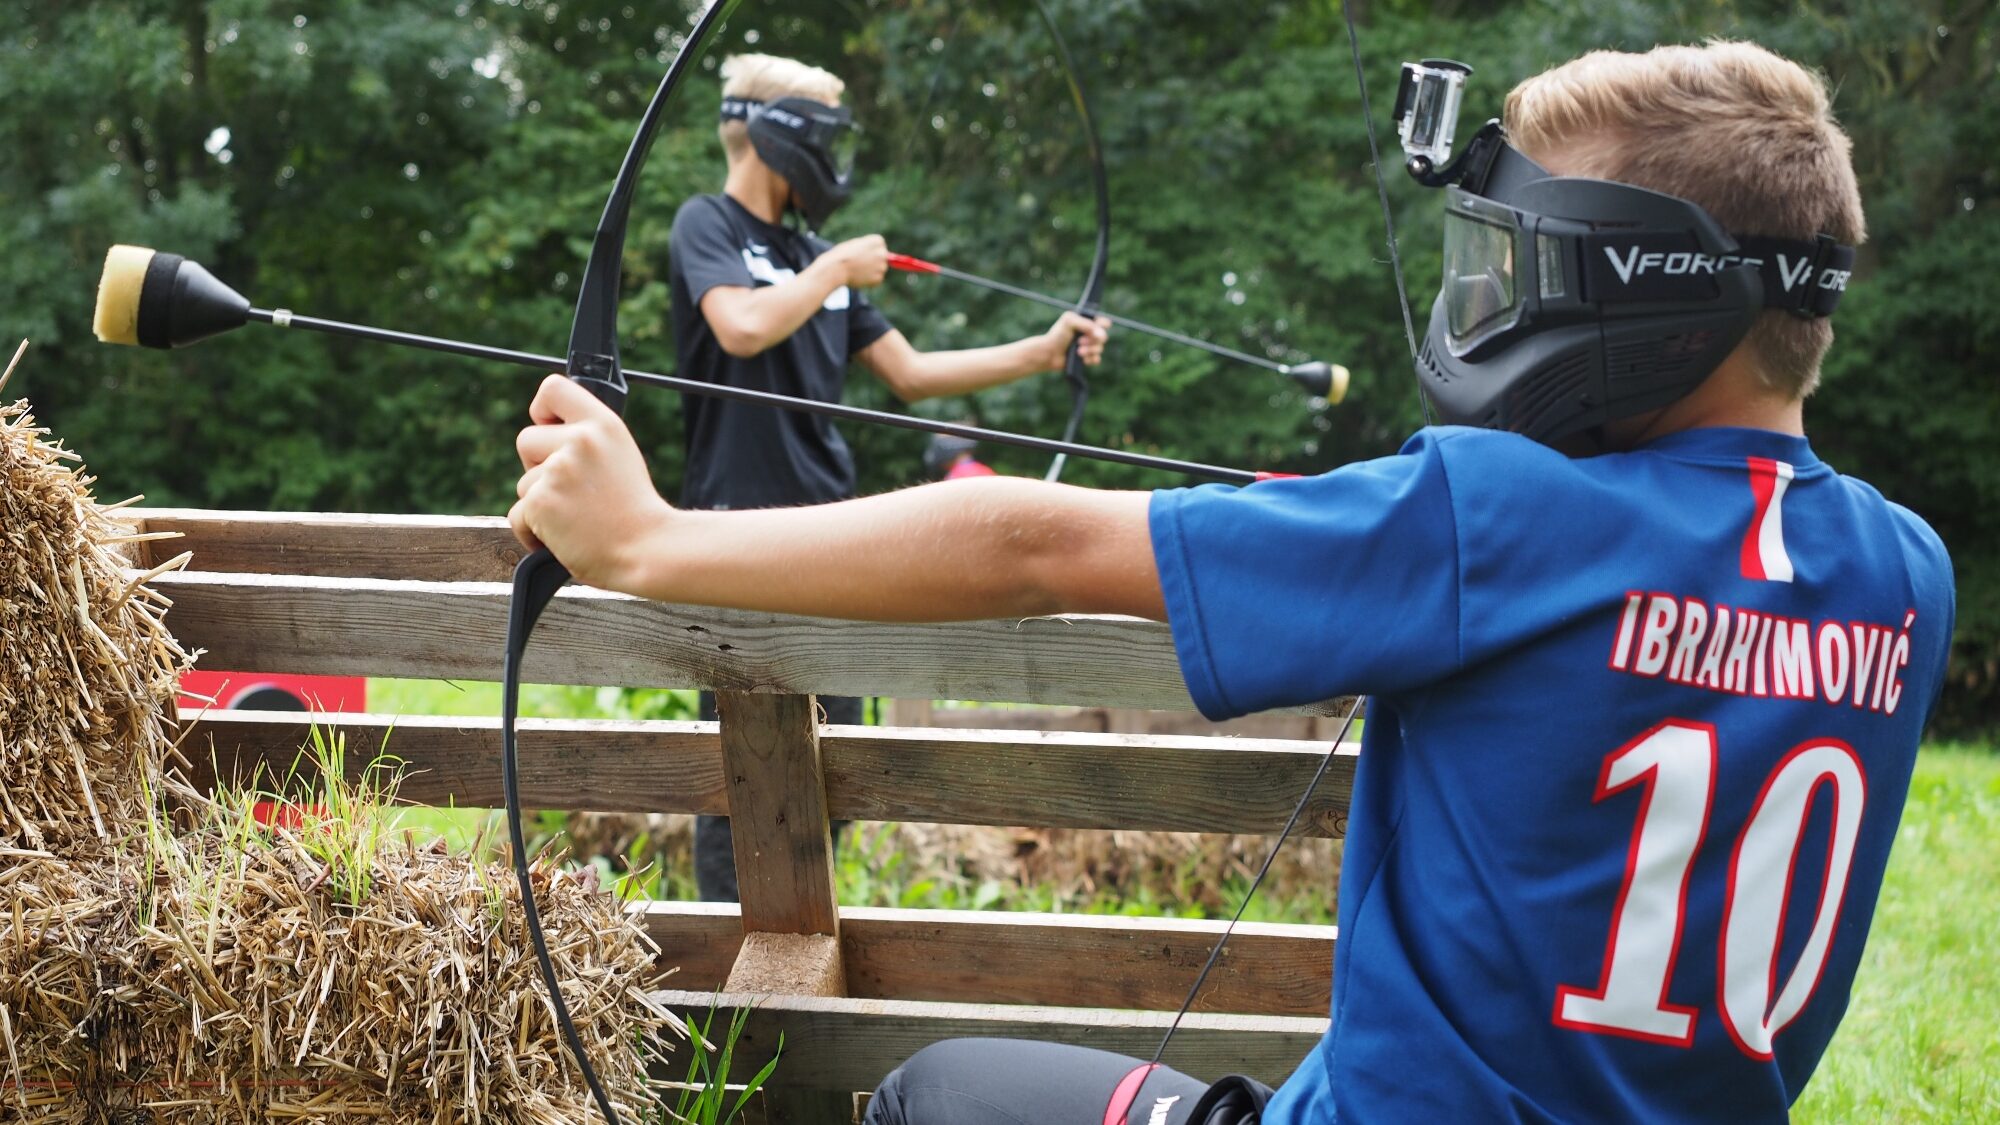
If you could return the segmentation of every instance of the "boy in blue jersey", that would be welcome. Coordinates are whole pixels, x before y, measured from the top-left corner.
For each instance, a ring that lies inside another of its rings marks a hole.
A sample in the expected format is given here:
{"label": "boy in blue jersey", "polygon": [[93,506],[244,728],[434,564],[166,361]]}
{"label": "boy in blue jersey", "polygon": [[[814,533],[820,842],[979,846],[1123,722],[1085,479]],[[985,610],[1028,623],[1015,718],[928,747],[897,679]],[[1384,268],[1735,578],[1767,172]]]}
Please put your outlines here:
{"label": "boy in blue jersey", "polygon": [[1802,421],[1862,219],[1848,149],[1817,76],[1745,43],[1580,58],[1515,89],[1495,159],[1450,194],[1455,229],[1422,371],[1444,417],[1515,430],[1446,426],[1420,431],[1398,454],[1308,479],[1142,493],[1102,492],[1007,478],[955,481],[810,510],[730,513],[673,511],[651,490],[640,454],[617,418],[570,382],[546,381],[519,442],[525,469],[512,522],[526,543],[547,543],[583,582],[660,599],[859,619],[932,620],[1111,611],[1169,621],[1191,696],[1215,719],[1357,691],[1371,696],[1342,872],[1332,1020],[1324,1041],[1276,1093],[1245,1080],[1210,1085],[1103,1052],[1014,1041],[951,1041],[923,1050],[883,1083],[868,1120],[952,1125],[1388,1121],[1783,1121],[1839,1023],[1862,951],[1924,722],[1940,690],[1953,618],[1952,573],[1939,540],[1918,518],[1814,457]]}

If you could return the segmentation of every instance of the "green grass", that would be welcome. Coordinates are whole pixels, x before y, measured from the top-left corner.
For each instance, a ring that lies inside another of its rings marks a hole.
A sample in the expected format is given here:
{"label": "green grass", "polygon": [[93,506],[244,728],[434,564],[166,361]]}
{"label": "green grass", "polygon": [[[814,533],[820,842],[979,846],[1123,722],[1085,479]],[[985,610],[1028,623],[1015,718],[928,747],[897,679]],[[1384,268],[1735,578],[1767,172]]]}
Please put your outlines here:
{"label": "green grass", "polygon": [[2000,1122],[2000,753],[1958,745],[1927,748],[1919,761],[1848,1014],[1794,1114],[1800,1122]]}
{"label": "green grass", "polygon": [[[696,717],[696,693],[689,691],[528,684],[522,686],[521,711],[522,717],[545,718],[642,719],[692,719]],[[502,685],[492,682],[371,678],[368,683],[367,701],[370,712],[393,715],[499,716]]]}
{"label": "green grass", "polygon": [[[697,713],[696,692],[684,691],[528,684],[522,687],[521,714],[529,718],[694,719]],[[500,715],[501,684],[491,682],[370,678],[366,699],[369,710],[376,714],[486,717]],[[505,829],[496,810],[464,808],[454,809],[417,807],[397,810],[392,828],[414,832],[420,839],[443,838],[455,852],[498,850],[496,842],[504,843]]]}
{"label": "green grass", "polygon": [[[1935,744],[1921,754],[1848,1014],[1794,1114],[1805,1125],[1857,1122],[1939,1123],[2000,1122],[2000,754],[1987,747]],[[1190,915],[1170,894],[1099,892],[1087,899],[1066,898],[1050,888],[942,879],[933,864],[896,852],[879,836],[853,831],[838,856],[837,879],[842,903],[920,908],[1007,909],[1138,915]],[[616,689],[531,687],[524,691],[524,712],[553,717],[642,717],[680,707],[692,716],[692,693],[624,693]],[[376,680],[370,683],[370,710],[387,713],[488,715],[498,713],[498,685]],[[402,826],[446,836],[456,847],[499,836],[484,810],[405,810]],[[1248,917],[1295,921],[1330,921],[1325,902],[1270,900],[1261,892]],[[694,897],[687,871],[654,871],[630,888],[630,893],[671,898]],[[560,820],[544,815],[537,827],[553,832]],[[1241,898],[1240,886],[1223,899]]]}

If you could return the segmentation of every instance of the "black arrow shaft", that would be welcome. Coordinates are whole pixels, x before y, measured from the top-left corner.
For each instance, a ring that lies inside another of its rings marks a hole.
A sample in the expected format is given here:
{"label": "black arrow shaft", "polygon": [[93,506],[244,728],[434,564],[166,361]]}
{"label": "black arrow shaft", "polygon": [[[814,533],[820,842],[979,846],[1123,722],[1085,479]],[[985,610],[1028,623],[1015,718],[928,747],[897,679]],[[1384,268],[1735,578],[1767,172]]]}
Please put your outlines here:
{"label": "black arrow shaft", "polygon": [[[625,379],[707,397],[749,403],[839,419],[949,435],[1054,454],[1058,453],[1238,484],[1248,484],[1260,479],[1259,474],[1245,470],[1081,444],[784,395],[766,391],[717,384],[684,377],[626,370]],[[249,319],[269,324],[464,356],[552,372],[563,371],[565,361],[556,357],[295,314],[285,311],[252,308]]]}
{"label": "black arrow shaft", "polygon": [[[1288,365],[1195,337],[1100,309],[1095,314],[1121,327],[1282,374],[1290,374]],[[926,268],[907,270],[916,273],[932,273],[963,283],[1066,311],[1076,309],[1076,302],[1059,298],[939,264],[926,262]]]}

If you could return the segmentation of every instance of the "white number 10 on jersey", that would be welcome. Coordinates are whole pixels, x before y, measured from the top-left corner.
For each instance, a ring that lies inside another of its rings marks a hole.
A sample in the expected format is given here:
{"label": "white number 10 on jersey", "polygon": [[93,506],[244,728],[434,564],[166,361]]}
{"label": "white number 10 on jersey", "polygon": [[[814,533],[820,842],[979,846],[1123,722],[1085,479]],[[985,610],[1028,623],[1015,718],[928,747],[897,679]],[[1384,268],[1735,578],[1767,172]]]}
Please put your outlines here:
{"label": "white number 10 on jersey", "polygon": [[[1730,865],[1722,921],[1718,999],[1725,1029],[1739,1048],[1756,1059],[1770,1059],[1774,1037],[1805,1008],[1825,966],[1855,853],[1865,798],[1865,774],[1853,749],[1837,739],[1810,740],[1789,751],[1770,773],[1738,837]],[[1635,785],[1645,786],[1616,904],[1598,985],[1590,990],[1564,984],[1557,989],[1554,1022],[1561,1027],[1682,1046],[1692,1043],[1698,1009],[1669,1003],[1666,998],[1683,935],[1687,889],[1694,860],[1708,830],[1719,751],[1716,731],[1710,724],[1674,719],[1665,722],[1605,757],[1594,798],[1599,801]],[[1832,836],[1812,928],[1792,972],[1778,986],[1776,964],[1793,871],[1816,790],[1830,785],[1833,803]]]}

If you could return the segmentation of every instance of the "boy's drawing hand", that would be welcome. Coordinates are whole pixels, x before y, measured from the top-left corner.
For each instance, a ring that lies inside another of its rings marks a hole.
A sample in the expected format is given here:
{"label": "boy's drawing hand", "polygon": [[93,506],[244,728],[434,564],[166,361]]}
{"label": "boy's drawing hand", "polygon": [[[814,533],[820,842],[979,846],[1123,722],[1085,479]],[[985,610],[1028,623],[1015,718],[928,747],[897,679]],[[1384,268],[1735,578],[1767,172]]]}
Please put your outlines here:
{"label": "boy's drawing hand", "polygon": [[887,273],[889,253],[884,237],[878,234],[870,234],[847,240],[833,246],[823,254],[821,260],[828,260],[836,265],[845,284],[853,288],[871,288],[881,285]]}

